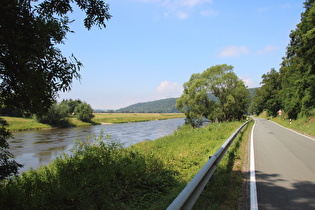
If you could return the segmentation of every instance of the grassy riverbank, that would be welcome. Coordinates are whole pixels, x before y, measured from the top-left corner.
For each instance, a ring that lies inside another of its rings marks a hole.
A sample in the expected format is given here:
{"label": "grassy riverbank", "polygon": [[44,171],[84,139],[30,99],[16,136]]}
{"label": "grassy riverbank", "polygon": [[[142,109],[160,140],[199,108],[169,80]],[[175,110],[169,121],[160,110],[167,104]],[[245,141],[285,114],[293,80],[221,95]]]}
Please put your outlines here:
{"label": "grassy riverbank", "polygon": [[[142,121],[161,120],[175,118],[181,118],[185,115],[181,113],[94,113],[95,117],[93,118],[91,123],[83,122],[79,120],[72,116],[70,119],[70,123],[73,127],[84,126],[89,126],[97,124],[108,123],[121,123],[138,122]],[[52,126],[36,122],[33,118],[10,117],[4,116],[0,116],[0,117],[5,119],[9,124],[8,128],[12,131],[33,130],[47,129],[51,129]]]}
{"label": "grassy riverbank", "polygon": [[[165,209],[208,160],[224,142],[243,122],[232,122],[228,123],[220,123],[217,130],[215,124],[199,129],[193,129],[188,126],[184,126],[172,134],[154,141],[142,142],[128,148],[121,148],[118,144],[107,139],[104,143],[90,144],[79,143],[74,150],[74,155],[57,158],[51,165],[23,173],[21,176],[0,185],[0,208],[23,209],[57,208],[88,209]],[[215,176],[198,201],[196,208],[202,208],[206,205],[208,209],[217,208],[236,209],[241,190],[241,175],[234,171],[240,171],[239,167],[233,166],[236,161],[240,167],[243,155],[239,150],[242,140],[248,138],[247,133],[243,133],[236,140],[218,168]],[[98,143],[106,137],[100,136],[94,138]]]}

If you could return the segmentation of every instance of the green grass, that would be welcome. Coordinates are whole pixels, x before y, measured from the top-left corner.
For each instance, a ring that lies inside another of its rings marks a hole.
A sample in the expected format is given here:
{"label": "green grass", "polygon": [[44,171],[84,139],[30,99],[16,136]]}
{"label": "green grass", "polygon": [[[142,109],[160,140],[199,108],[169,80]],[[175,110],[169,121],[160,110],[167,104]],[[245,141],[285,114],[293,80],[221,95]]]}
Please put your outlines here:
{"label": "green grass", "polygon": [[181,118],[185,117],[184,114],[180,113],[94,113],[95,117],[92,120],[97,123],[119,123],[138,122],[143,121],[162,120],[174,118]]}
{"label": "green grass", "polygon": [[9,124],[8,129],[12,131],[32,130],[48,129],[53,127],[50,126],[50,125],[39,123],[34,120],[35,119],[30,118],[12,117],[1,116],[1,118],[5,119]]}
{"label": "green grass", "polygon": [[[26,172],[20,176],[0,184],[0,208],[23,209],[59,208],[84,209],[165,209],[204,165],[223,143],[243,122],[219,123],[218,130],[214,124],[198,129],[194,129],[189,126],[184,126],[170,135],[153,141],[142,142],[128,148],[123,148],[118,144],[109,140],[101,135],[88,143],[77,143],[72,156],[65,156],[58,158],[50,165]],[[240,190],[241,180],[239,174],[234,173],[233,166],[235,161],[239,161],[243,155],[239,152],[239,148],[247,134],[242,133],[232,146],[216,172],[214,181],[211,182],[198,201],[196,208],[209,209],[221,207],[228,209],[236,209]]]}
{"label": "green grass", "polygon": [[296,120],[292,120],[290,125],[290,120],[288,119],[284,119],[280,117],[275,117],[277,118],[272,118],[271,120],[278,123],[283,126],[294,130],[299,132],[303,134],[309,135],[315,138],[315,117],[309,117],[299,118]]}
{"label": "green grass", "polygon": [[[91,123],[83,122],[75,118],[75,116],[70,116],[70,125],[75,127],[84,126],[88,126],[105,123],[121,123],[138,122],[142,121],[161,120],[175,118],[181,118],[185,115],[181,113],[94,113],[95,118],[93,118]],[[4,116],[0,116],[2,118],[6,120],[9,124],[8,128],[12,131],[34,130],[47,129],[52,128],[52,126],[36,122],[33,118],[10,117]]]}
{"label": "green grass", "polygon": [[315,116],[298,118],[298,119],[290,121],[291,120],[284,116],[270,117],[266,116],[266,112],[264,112],[257,117],[259,117],[274,121],[275,122],[283,126],[294,130],[303,134],[308,135],[314,138],[315,138]]}

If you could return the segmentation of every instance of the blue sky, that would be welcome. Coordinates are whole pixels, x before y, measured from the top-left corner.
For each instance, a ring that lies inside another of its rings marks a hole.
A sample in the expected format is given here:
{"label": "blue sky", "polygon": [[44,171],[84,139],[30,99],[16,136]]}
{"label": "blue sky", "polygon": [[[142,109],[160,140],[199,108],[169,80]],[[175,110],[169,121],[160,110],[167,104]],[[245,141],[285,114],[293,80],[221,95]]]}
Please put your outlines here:
{"label": "blue sky", "polygon": [[95,109],[118,109],[135,103],[151,101],[171,97],[179,97],[182,92],[182,84],[187,81],[193,73],[200,73],[212,66],[220,64],[232,65],[237,76],[243,80],[248,87],[258,87],[262,76],[272,68],[278,70],[290,39],[289,37],[290,31],[295,29],[300,20],[300,14],[304,11],[303,0],[244,0],[240,1],[230,0],[109,0],[104,1],[110,5],[110,13],[113,17],[107,22],[107,27],[100,31],[96,26],[89,31],[83,27],[84,14],[78,11],[69,16],[76,21],[70,25],[76,33],[68,34],[66,42],[60,48],[65,56],[69,56],[73,53],[85,66],[81,71],[81,80],[73,83],[71,92],[60,93],[58,101],[65,99],[80,99],[90,104]]}

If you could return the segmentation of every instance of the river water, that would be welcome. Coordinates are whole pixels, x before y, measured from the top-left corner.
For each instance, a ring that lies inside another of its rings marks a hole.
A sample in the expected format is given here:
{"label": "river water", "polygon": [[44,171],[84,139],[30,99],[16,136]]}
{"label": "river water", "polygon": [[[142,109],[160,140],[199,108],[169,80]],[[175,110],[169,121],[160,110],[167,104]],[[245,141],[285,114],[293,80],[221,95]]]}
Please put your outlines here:
{"label": "river water", "polygon": [[58,156],[64,152],[69,153],[69,150],[73,147],[75,140],[85,141],[90,135],[98,135],[103,131],[105,135],[110,135],[112,140],[119,140],[125,147],[148,139],[153,140],[171,134],[180,126],[184,123],[184,118],[175,118],[177,119],[159,120],[146,122],[128,123],[116,124],[98,125],[86,127],[81,127],[62,129],[43,130],[35,131],[22,131],[13,133],[14,139],[8,140],[10,146],[10,150],[13,154],[18,162],[25,166],[19,170],[22,172],[29,170],[31,167],[35,169],[41,165],[49,163]]}

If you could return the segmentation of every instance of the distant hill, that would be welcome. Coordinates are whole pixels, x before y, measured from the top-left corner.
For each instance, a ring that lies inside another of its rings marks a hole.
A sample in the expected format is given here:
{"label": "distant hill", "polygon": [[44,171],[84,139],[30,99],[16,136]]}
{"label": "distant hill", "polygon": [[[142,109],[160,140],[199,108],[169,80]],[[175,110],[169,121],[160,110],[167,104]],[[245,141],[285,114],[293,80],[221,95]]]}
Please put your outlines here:
{"label": "distant hill", "polygon": [[116,112],[126,112],[145,113],[179,113],[179,112],[175,107],[176,102],[177,98],[167,98],[169,99],[164,99],[148,102],[139,103],[132,105],[116,110]]}
{"label": "distant hill", "polygon": [[[179,98],[167,98],[169,99],[164,99],[153,101],[134,104],[114,111],[117,112],[124,112],[143,113],[179,113],[180,111],[176,109],[175,104],[176,106],[176,100]],[[251,101],[252,99],[256,93],[256,88],[249,88],[250,95]],[[209,98],[212,100],[217,101],[217,99],[213,94],[209,94]]]}

